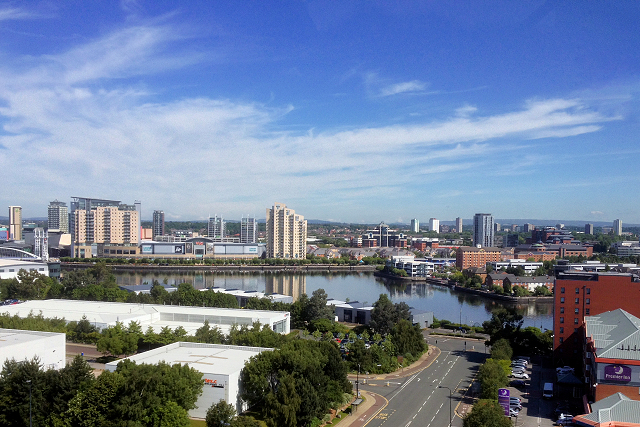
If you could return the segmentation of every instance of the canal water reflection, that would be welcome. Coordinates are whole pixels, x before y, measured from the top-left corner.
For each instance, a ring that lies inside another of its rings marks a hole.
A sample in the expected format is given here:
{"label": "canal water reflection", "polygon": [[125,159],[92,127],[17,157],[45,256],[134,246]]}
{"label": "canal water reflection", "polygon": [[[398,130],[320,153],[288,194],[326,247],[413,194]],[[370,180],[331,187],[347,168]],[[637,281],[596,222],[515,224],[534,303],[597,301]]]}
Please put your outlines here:
{"label": "canal water reflection", "polygon": [[[387,294],[393,302],[405,302],[411,307],[426,311],[433,311],[435,317],[472,325],[479,325],[490,318],[493,309],[511,304],[453,290],[447,287],[422,283],[403,283],[375,277],[372,273],[312,273],[302,274],[280,273],[241,273],[237,272],[217,273],[198,271],[181,273],[145,272],[115,272],[118,285],[128,285],[151,284],[155,279],[160,283],[175,285],[182,283],[190,283],[197,289],[216,287],[285,294],[297,299],[303,292],[310,296],[315,289],[324,289],[329,297],[338,300],[358,301],[370,305],[374,303],[381,294]],[[552,304],[549,302],[515,305],[518,311],[524,316],[524,326],[535,326],[543,330],[552,328]]]}

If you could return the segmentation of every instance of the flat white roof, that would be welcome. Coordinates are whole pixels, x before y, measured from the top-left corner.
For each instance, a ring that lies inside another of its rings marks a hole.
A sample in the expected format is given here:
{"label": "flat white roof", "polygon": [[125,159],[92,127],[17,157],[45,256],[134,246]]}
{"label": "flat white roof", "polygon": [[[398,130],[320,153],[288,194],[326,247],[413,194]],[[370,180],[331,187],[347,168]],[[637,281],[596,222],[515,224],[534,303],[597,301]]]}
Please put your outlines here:
{"label": "flat white roof", "polygon": [[0,347],[4,348],[16,345],[20,345],[21,346],[26,344],[31,345],[35,345],[36,342],[44,338],[48,338],[56,336],[65,335],[64,333],[60,333],[48,332],[25,330],[3,329],[0,328]]}
{"label": "flat white roof", "polygon": [[47,267],[47,263],[42,262],[42,261],[37,259],[29,260],[22,260],[10,259],[0,258],[0,267],[6,267],[27,268],[32,267],[36,265],[43,267]]}
{"label": "flat white roof", "polygon": [[[271,348],[233,346],[229,345],[183,342],[177,342],[126,358],[139,364],[156,364],[162,361],[170,365],[176,364],[187,365],[204,374],[221,374],[228,375],[240,372],[251,357],[263,351],[271,351]],[[112,372],[123,358],[109,363],[105,367]]]}
{"label": "flat white roof", "polygon": [[50,299],[48,300],[33,300],[13,305],[9,305],[0,307],[0,312],[25,317],[32,312],[36,315],[40,313],[46,318],[63,318],[67,321],[80,321],[84,316],[91,323],[100,328],[112,326],[117,322],[121,322],[126,326],[132,321],[138,321],[144,331],[150,325],[157,332],[165,326],[175,327],[182,326],[188,333],[192,333],[204,324],[205,319],[209,320],[210,326],[218,326],[223,332],[227,333],[233,323],[249,325],[258,321],[264,325],[270,325],[274,322],[289,318],[289,312],[258,310],[221,308],[128,303]]}

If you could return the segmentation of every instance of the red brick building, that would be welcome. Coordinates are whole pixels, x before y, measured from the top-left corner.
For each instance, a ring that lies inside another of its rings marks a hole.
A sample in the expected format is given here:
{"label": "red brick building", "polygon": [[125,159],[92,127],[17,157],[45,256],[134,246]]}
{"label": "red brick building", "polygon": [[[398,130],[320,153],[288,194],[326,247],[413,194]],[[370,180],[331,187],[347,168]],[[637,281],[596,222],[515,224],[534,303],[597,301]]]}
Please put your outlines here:
{"label": "red brick building", "polygon": [[620,308],[635,316],[640,316],[640,281],[637,276],[631,274],[615,273],[600,273],[572,272],[570,273],[560,273],[556,279],[554,291],[554,318],[553,322],[554,338],[553,346],[554,350],[554,358],[557,365],[576,365],[575,359],[581,360],[584,347],[584,334],[583,325],[585,316],[592,316]]}
{"label": "red brick building", "polygon": [[485,267],[487,262],[502,261],[502,251],[500,248],[492,247],[485,247],[481,248],[473,247],[461,247],[457,249],[456,260],[456,266],[460,271],[472,267]]}

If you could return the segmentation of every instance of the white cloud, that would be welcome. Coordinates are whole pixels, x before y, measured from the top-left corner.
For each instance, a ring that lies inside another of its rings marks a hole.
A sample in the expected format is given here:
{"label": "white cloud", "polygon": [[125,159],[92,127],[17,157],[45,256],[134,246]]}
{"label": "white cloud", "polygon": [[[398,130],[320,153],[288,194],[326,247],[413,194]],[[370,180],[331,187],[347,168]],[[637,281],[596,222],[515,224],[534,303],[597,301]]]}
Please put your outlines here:
{"label": "white cloud", "polygon": [[415,80],[406,82],[394,84],[381,89],[380,92],[380,96],[390,96],[404,93],[417,92],[425,90],[427,86],[427,84],[418,80]]}
{"label": "white cloud", "polygon": [[35,15],[23,9],[12,7],[6,7],[4,8],[0,8],[0,21],[12,20],[29,19],[34,17]]}
{"label": "white cloud", "polygon": [[[261,216],[272,201],[303,200],[313,191],[313,202],[322,205],[336,200],[344,204],[372,198],[399,197],[408,187],[437,181],[453,175],[473,174],[494,164],[497,153],[518,153],[526,148],[512,140],[570,136],[599,130],[605,122],[615,119],[595,112],[579,99],[556,99],[528,101],[520,110],[485,116],[473,106],[463,106],[446,119],[404,125],[361,127],[338,131],[275,132],[274,127],[294,108],[288,105],[275,108],[257,103],[202,97],[152,102],[153,89],[140,84],[126,84],[122,78],[147,75],[183,66],[198,60],[198,55],[172,55],[167,46],[185,37],[168,25],[129,27],[56,56],[34,58],[27,69],[0,65],[0,115],[5,133],[0,138],[0,169],[10,172],[3,179],[4,187],[39,201],[43,208],[49,199],[80,195],[118,199],[129,202],[139,198],[148,209],[164,209],[171,217],[203,218],[215,212],[230,216],[249,213]],[[380,92],[383,96],[424,90],[427,84],[414,81],[389,86]],[[5,204],[25,204],[7,200]]]}

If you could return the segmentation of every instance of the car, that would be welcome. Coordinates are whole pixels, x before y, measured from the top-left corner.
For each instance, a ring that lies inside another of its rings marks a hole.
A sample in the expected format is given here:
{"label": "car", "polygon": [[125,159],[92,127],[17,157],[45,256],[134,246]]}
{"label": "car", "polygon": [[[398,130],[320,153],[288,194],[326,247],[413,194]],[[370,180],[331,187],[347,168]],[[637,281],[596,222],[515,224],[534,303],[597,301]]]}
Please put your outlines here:
{"label": "car", "polygon": [[528,374],[524,373],[512,373],[512,375],[510,375],[514,378],[521,379],[528,379],[530,378]]}
{"label": "car", "polygon": [[569,418],[565,418],[557,420],[554,424],[560,426],[573,426],[573,417]]}
{"label": "car", "polygon": [[514,379],[516,380],[512,380],[510,383],[511,386],[517,388],[524,388],[526,385],[526,381],[522,379]]}
{"label": "car", "polygon": [[519,368],[515,368],[513,369],[512,370],[512,374],[515,373],[525,373],[525,369]]}
{"label": "car", "polygon": [[513,363],[509,366],[514,367],[520,367],[525,368],[528,366],[525,364],[517,363]]}
{"label": "car", "polygon": [[511,409],[515,409],[519,411],[522,409],[522,405],[519,403],[514,402],[510,402],[510,407]]}
{"label": "car", "polygon": [[512,363],[521,363],[528,364],[529,362],[527,360],[523,359],[514,359],[513,358]]}
{"label": "car", "polygon": [[520,415],[519,414],[519,410],[513,409],[515,408],[510,408],[509,411],[509,416],[511,417]]}
{"label": "car", "polygon": [[518,397],[512,396],[510,398],[510,402],[514,402],[519,403],[521,404],[522,400]]}

